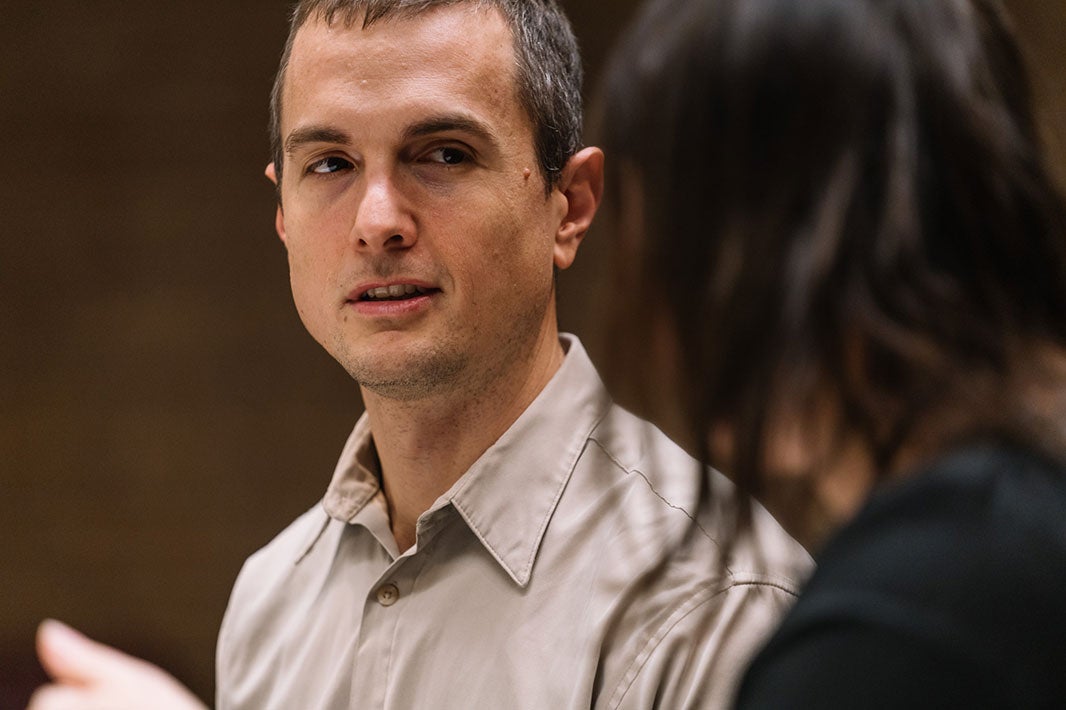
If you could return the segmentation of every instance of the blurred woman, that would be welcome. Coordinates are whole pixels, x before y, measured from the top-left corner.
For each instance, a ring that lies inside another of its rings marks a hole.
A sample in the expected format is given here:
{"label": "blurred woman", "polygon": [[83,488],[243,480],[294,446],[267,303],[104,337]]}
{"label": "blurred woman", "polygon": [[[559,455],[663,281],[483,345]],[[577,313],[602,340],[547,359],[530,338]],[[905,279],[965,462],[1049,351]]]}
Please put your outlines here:
{"label": "blurred woman", "polygon": [[650,0],[615,53],[604,87],[601,136],[608,153],[625,293],[633,295],[619,319],[642,329],[624,342],[631,373],[667,395],[705,461],[733,475],[740,491],[762,498],[821,563],[791,614],[748,672],[737,703],[742,707],[1065,707],[1066,694],[1066,208],[1044,166],[1020,52],[1006,18],[995,0]]}

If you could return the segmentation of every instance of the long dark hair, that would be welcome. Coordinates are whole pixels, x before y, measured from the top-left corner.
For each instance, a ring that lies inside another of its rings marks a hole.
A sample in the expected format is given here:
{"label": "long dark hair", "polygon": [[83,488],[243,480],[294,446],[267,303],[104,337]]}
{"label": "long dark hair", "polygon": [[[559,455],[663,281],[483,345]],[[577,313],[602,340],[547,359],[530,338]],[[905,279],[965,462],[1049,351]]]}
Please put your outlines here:
{"label": "long dark hair", "polygon": [[[759,493],[771,413],[783,406],[793,413],[811,412],[828,394],[837,413],[836,437],[862,437],[881,476],[936,402],[963,402],[974,381],[999,382],[1032,343],[1066,345],[1066,210],[1043,164],[1022,57],[1005,16],[995,0],[650,0],[617,48],[602,87],[598,137],[606,148],[624,292],[633,296],[618,313],[645,333],[648,321],[665,319],[676,338],[680,408],[704,459],[712,459],[705,441],[713,426],[725,423],[734,436],[728,471],[747,492]],[[648,338],[629,338],[611,353],[631,356],[624,371],[646,381]],[[998,407],[982,394],[963,434],[999,429]]]}

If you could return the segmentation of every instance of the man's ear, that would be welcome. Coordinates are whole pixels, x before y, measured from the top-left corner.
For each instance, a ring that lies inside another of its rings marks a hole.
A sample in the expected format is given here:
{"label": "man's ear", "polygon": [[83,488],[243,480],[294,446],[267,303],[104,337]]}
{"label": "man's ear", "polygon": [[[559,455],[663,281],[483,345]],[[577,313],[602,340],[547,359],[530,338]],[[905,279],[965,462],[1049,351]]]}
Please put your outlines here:
{"label": "man's ear", "polygon": [[275,220],[275,226],[277,234],[283,243],[286,243],[286,236],[284,222],[284,216],[280,199],[280,187],[277,176],[276,167],[274,162],[270,162],[266,167],[265,172],[266,177],[275,185],[278,196],[278,202]]}
{"label": "man's ear", "polygon": [[566,269],[573,263],[580,243],[590,226],[602,199],[604,180],[604,154],[598,147],[587,147],[570,158],[563,170],[556,190],[565,198],[566,212],[556,232],[554,250],[554,263],[557,268]]}

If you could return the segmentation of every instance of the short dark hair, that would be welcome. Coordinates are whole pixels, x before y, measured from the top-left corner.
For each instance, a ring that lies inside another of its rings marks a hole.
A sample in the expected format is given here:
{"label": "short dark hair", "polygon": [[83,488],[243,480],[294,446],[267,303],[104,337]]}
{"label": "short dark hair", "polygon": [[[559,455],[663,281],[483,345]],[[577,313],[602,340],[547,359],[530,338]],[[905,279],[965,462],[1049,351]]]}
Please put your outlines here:
{"label": "short dark hair", "polygon": [[285,75],[297,31],[311,18],[323,18],[329,25],[339,20],[347,26],[361,21],[363,28],[390,17],[414,16],[438,7],[467,3],[497,8],[510,27],[514,43],[518,97],[529,116],[534,130],[534,146],[541,171],[549,191],[556,183],[565,164],[580,148],[583,123],[582,85],[583,73],[577,42],[570,24],[556,0],[299,0],[292,12],[289,32],[271,95],[270,126],[271,151],[280,182],[283,159],[283,142],[280,126]]}
{"label": "short dark hair", "polygon": [[[650,0],[613,55],[602,91],[598,138],[609,156],[608,196],[634,195],[627,204],[613,203],[627,288],[639,298],[620,311],[623,320],[646,329],[649,320],[665,314],[677,338],[683,414],[705,459],[711,459],[706,440],[714,424],[727,423],[734,436],[729,471],[747,491],[759,493],[770,414],[778,404],[808,414],[828,391],[840,414],[836,435],[860,436],[867,445],[882,476],[934,403],[954,401],[977,373],[998,383],[1027,345],[1066,345],[1066,208],[1043,163],[1020,50],[1000,6],[989,0]],[[636,354],[626,372],[632,377],[647,360],[637,347],[648,338],[630,338],[617,355]],[[974,412],[973,429],[998,426]]]}

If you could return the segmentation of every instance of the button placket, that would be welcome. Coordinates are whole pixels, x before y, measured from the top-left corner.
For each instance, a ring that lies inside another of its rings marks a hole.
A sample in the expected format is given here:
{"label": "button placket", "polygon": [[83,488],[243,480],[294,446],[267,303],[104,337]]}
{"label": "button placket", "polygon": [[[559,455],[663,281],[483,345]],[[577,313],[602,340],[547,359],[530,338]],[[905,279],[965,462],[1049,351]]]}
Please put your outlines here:
{"label": "button placket", "polygon": [[376,598],[379,604],[384,607],[391,607],[399,600],[400,594],[398,587],[392,583],[388,583],[379,587],[376,592]]}

